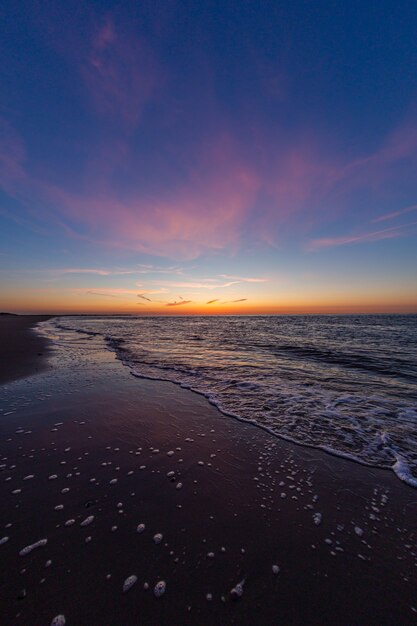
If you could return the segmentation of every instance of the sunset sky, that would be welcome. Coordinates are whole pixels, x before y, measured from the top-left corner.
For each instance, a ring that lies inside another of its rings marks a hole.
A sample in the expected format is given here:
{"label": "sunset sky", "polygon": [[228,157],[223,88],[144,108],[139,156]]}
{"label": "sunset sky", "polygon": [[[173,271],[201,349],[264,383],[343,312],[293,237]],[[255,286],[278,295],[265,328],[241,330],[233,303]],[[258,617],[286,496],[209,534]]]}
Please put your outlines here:
{"label": "sunset sky", "polygon": [[357,1],[266,0],[79,2],[3,1],[0,7],[0,310],[14,312],[175,314],[218,313],[417,312],[417,3],[403,0]]}

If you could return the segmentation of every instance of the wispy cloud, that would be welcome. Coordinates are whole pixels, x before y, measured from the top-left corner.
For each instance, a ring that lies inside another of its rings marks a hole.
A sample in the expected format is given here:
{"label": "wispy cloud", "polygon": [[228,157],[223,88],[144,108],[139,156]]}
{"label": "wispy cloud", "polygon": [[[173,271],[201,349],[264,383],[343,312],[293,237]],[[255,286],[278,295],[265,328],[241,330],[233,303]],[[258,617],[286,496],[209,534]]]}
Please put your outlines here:
{"label": "wispy cloud", "polygon": [[183,269],[177,266],[165,267],[144,264],[140,264],[137,269],[137,273],[142,274],[152,274],[156,273],[167,274],[175,274],[180,275],[184,274]]}
{"label": "wispy cloud", "polygon": [[215,299],[211,300],[205,303],[208,305],[212,304],[219,301],[218,299]]}
{"label": "wispy cloud", "polygon": [[239,299],[232,300],[230,301],[222,302],[222,304],[227,304],[243,302],[248,300],[248,298],[241,298]]}
{"label": "wispy cloud", "polygon": [[178,301],[170,302],[166,303],[165,306],[172,307],[177,306],[184,305],[188,304],[192,302],[191,300],[180,300],[182,301]]}
{"label": "wispy cloud", "polygon": [[152,301],[151,299],[147,297],[142,294],[137,294],[138,298],[140,298],[149,302],[153,302]]}
{"label": "wispy cloud", "polygon": [[221,274],[220,276],[221,278],[235,280],[239,282],[258,283],[268,282],[269,278],[248,277],[235,276],[226,274]]}
{"label": "wispy cloud", "polygon": [[389,213],[380,216],[372,220],[373,223],[376,223],[394,219],[405,214],[407,214],[411,212],[417,211],[417,204],[415,204],[405,208]]}
{"label": "wispy cloud", "polygon": [[59,268],[55,269],[37,270],[40,271],[59,276],[59,275],[74,274],[89,274],[105,276],[116,275],[124,275],[133,274],[136,272],[133,270],[115,270],[95,268]]}
{"label": "wispy cloud", "polygon": [[409,227],[417,224],[417,220],[408,224],[389,228],[377,231],[364,233],[363,234],[326,238],[313,239],[308,246],[307,250],[314,251],[324,248],[352,244],[374,242],[387,239],[391,239],[401,237],[409,234]]}
{"label": "wispy cloud", "polygon": [[[224,283],[202,282],[186,282],[164,281],[157,281],[157,285],[166,285],[170,287],[182,288],[199,289],[209,289],[209,290],[222,288],[226,288],[239,283],[241,281],[232,281]],[[204,279],[202,280],[211,281],[216,279]]]}
{"label": "wispy cloud", "polygon": [[119,296],[113,294],[95,291],[96,290],[89,290],[85,292],[85,293],[89,295],[99,296],[103,296],[113,298],[119,298]]}
{"label": "wispy cloud", "polygon": [[112,289],[112,288],[106,289],[108,288],[76,288],[77,293],[85,293],[91,295],[98,295],[114,297],[133,296],[137,296],[137,290],[122,289],[116,288]]}

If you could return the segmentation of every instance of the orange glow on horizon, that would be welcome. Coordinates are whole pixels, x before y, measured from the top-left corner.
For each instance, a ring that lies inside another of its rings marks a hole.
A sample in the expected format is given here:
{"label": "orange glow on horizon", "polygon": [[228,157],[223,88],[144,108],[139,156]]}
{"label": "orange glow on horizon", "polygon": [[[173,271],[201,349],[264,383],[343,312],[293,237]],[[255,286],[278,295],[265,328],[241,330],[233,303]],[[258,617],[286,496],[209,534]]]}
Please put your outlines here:
{"label": "orange glow on horizon", "polygon": [[0,310],[12,313],[23,314],[50,315],[118,315],[145,316],[185,316],[258,315],[313,314],[386,314],[392,313],[417,314],[417,302],[409,300],[397,301],[394,305],[376,301],[359,301],[342,302],[330,301],[325,303],[316,302],[269,304],[264,303],[254,304],[243,304],[239,306],[221,305],[213,306],[190,304],[181,306],[169,307],[162,305],[158,307],[135,307],[123,305],[116,306],[77,302],[73,304],[53,302],[16,302],[8,306],[0,305]]}

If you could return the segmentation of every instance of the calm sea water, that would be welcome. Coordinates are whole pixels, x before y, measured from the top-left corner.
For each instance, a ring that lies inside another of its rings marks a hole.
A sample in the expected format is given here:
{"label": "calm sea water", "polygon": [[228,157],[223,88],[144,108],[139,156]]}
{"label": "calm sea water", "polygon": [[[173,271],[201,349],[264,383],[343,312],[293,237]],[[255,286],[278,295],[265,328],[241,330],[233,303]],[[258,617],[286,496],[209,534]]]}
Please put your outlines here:
{"label": "calm sea water", "polygon": [[103,338],[135,375],[172,381],[204,394],[226,414],[253,422],[282,437],[330,451],[369,464],[393,468],[400,478],[417,487],[417,315],[375,316],[137,317],[64,317],[53,320],[54,331],[70,341],[77,331],[99,341]]}

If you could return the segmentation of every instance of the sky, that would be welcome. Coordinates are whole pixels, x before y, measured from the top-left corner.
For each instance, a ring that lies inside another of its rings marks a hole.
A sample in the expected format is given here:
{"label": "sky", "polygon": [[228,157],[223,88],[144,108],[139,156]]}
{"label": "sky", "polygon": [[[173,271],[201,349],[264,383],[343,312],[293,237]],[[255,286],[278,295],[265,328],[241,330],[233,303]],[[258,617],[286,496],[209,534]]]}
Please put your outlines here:
{"label": "sky", "polygon": [[21,313],[229,314],[417,312],[417,3],[409,0],[286,0],[176,0],[97,2],[2,1],[0,11],[2,34],[0,41],[0,310]]}

